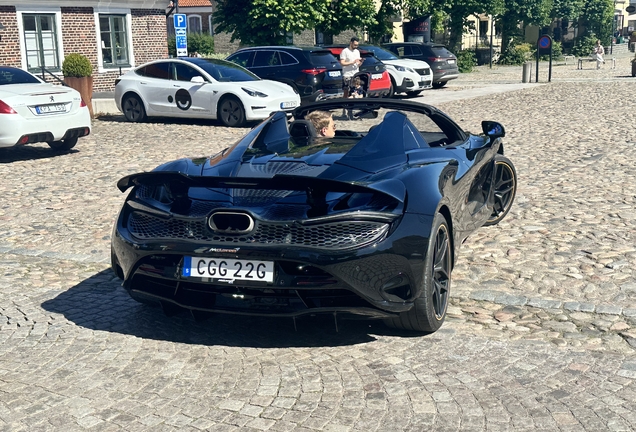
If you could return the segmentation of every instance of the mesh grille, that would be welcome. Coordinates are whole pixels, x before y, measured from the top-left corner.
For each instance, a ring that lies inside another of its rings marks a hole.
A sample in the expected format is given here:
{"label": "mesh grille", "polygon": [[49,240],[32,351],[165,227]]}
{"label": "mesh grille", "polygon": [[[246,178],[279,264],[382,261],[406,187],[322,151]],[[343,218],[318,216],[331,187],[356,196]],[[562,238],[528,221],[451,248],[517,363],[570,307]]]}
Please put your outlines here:
{"label": "mesh grille", "polygon": [[290,224],[258,222],[256,229],[247,235],[237,236],[219,235],[209,230],[206,224],[206,219],[165,219],[139,212],[133,212],[129,218],[128,229],[136,238],[161,240],[172,239],[185,239],[207,241],[236,245],[245,244],[278,245],[287,245],[314,248],[320,248],[343,249],[365,245],[382,238],[387,232],[389,227],[387,223],[363,221],[335,222],[309,226],[294,225]]}

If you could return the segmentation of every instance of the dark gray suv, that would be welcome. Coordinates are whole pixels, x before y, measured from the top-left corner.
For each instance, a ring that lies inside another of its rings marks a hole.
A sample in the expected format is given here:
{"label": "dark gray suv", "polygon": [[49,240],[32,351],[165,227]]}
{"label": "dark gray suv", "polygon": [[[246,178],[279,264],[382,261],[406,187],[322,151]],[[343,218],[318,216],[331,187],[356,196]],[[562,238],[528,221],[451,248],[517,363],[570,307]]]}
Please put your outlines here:
{"label": "dark gray suv", "polygon": [[440,88],[446,85],[449,80],[458,78],[459,74],[456,56],[448,50],[443,44],[411,42],[399,42],[382,45],[391,51],[401,58],[406,58],[425,61],[429,64],[433,72],[433,88]]}

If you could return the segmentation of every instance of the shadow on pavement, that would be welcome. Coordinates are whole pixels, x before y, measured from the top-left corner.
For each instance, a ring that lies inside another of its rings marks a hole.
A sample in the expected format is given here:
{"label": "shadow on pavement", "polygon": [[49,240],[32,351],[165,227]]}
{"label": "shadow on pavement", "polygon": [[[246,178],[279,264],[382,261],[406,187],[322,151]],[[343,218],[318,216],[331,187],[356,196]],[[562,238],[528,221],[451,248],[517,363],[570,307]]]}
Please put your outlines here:
{"label": "shadow on pavement", "polygon": [[[151,117],[146,119],[143,123],[154,124],[164,124],[187,125],[210,126],[215,126],[224,127],[220,120],[207,119],[185,118],[163,117]],[[100,114],[93,121],[99,121],[134,124],[126,119],[123,114]],[[259,121],[249,122],[249,121],[241,128],[250,128],[259,123]]]}
{"label": "shadow on pavement", "polygon": [[337,319],[338,332],[332,315],[309,316],[296,319],[296,330],[292,318],[255,317],[224,314],[210,314],[210,318],[198,322],[185,310],[169,318],[157,307],[141,304],[132,299],[120,285],[120,280],[108,269],[92,276],[54,298],[42,303],[42,307],[49,312],[61,314],[72,323],[93,330],[115,332],[143,338],[190,344],[233,346],[267,348],[344,346],[365,343],[376,340],[375,335],[410,337],[418,337],[422,335],[388,329],[378,320],[359,320]]}
{"label": "shadow on pavement", "polygon": [[4,148],[0,148],[0,164],[31,160],[48,159],[60,156],[64,156],[70,154],[78,152],[80,150],[74,149],[67,151],[55,151],[53,150],[45,144],[47,146],[27,145]]}

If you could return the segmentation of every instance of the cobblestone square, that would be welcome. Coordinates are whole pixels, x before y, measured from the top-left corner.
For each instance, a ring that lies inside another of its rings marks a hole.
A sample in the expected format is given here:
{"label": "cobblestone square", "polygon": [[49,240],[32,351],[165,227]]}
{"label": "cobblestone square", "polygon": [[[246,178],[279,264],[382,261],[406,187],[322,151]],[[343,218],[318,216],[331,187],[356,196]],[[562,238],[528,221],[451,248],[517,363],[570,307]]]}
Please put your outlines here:
{"label": "cobblestone square", "polygon": [[[636,429],[636,243],[636,203],[634,115],[636,103],[628,58],[618,58],[616,68],[576,70],[574,65],[555,66],[552,83],[546,83],[544,69],[539,84],[514,87],[521,80],[521,68],[480,68],[441,90],[430,90],[430,100],[468,130],[478,133],[482,119],[498,121],[506,126],[505,151],[515,164],[519,178],[518,194],[510,214],[497,226],[481,229],[462,246],[453,274],[452,297],[448,318],[441,330],[428,337],[396,332],[375,321],[338,321],[338,332],[332,316],[293,320],[234,317],[219,314],[200,322],[185,313],[166,318],[160,310],[136,303],[125,293],[109,268],[111,228],[124,198],[115,186],[117,179],[176,158],[211,155],[241,137],[248,129],[229,129],[207,121],[156,121],[140,124],[127,123],[122,116],[102,116],[94,121],[93,132],[68,153],[55,155],[45,143],[0,151],[0,296],[0,430],[13,431],[202,431],[347,431],[498,430],[624,431]],[[487,95],[465,98],[469,91],[481,89]],[[417,100],[427,102],[428,90]]]}

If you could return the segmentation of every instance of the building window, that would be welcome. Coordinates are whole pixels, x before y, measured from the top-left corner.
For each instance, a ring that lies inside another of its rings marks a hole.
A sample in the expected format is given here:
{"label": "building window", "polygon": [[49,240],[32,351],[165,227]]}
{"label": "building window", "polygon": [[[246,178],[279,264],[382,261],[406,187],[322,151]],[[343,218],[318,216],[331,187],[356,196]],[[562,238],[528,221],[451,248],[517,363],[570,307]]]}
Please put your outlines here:
{"label": "building window", "polygon": [[113,67],[130,66],[129,53],[126,26],[126,17],[123,15],[109,15],[99,14],[99,20],[101,43],[101,50],[103,65],[106,68]]}
{"label": "building window", "polygon": [[57,34],[55,14],[22,14],[25,43],[25,47],[28,71],[40,71],[43,66],[52,71],[60,71],[59,52],[57,42]]}
{"label": "building window", "polygon": [[213,16],[211,15],[210,14],[208,18],[209,22],[209,32],[211,36],[214,36],[214,29]]}
{"label": "building window", "polygon": [[187,33],[201,33],[202,31],[202,27],[201,16],[197,15],[187,15],[188,21]]}

